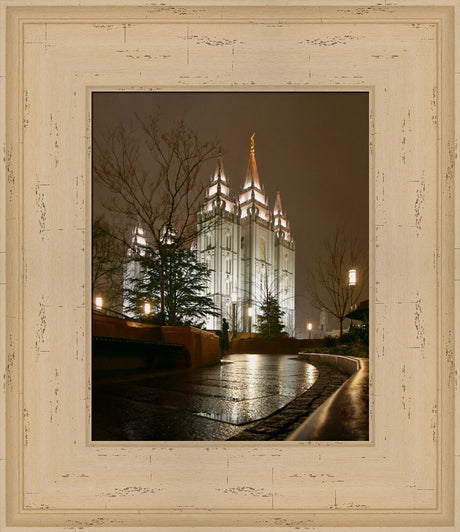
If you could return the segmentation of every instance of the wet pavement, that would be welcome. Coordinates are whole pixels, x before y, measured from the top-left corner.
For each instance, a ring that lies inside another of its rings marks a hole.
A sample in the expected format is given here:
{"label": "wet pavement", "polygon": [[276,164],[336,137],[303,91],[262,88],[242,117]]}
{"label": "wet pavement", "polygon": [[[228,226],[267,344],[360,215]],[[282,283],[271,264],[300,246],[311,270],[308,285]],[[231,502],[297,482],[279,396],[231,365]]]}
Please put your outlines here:
{"label": "wet pavement", "polygon": [[[276,433],[260,431],[256,428],[277,416],[293,402],[302,398],[318,379],[318,369],[293,355],[243,354],[226,355],[221,365],[193,370],[176,371],[167,373],[98,379],[93,382],[93,432],[92,439],[96,441],[167,441],[243,439],[244,434],[248,434],[247,439],[276,439]],[[295,419],[308,414],[302,406]],[[277,432],[283,424],[278,421]]]}

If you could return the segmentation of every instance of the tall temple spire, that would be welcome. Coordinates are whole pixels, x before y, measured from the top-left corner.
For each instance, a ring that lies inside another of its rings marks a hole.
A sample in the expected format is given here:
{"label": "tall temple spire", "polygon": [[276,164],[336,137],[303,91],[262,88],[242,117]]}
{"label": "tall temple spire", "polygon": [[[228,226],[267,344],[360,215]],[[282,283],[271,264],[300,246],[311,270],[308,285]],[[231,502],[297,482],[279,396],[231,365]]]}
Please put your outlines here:
{"label": "tall temple spire", "polygon": [[264,188],[260,182],[255,156],[255,140],[254,142],[255,133],[253,133],[250,139],[250,155],[243,188],[239,196],[239,201],[241,209],[241,217],[244,218],[252,212],[258,214],[258,216],[268,222],[270,218],[270,210]]}
{"label": "tall temple spire", "polygon": [[280,195],[280,190],[278,186],[276,194],[276,198],[273,212],[275,216],[278,215],[283,214],[283,212]]}
{"label": "tall temple spire", "polygon": [[214,182],[221,181],[219,182],[227,183],[227,179],[225,174],[223,160],[222,153],[223,152],[219,151],[216,168],[214,175],[211,179],[212,182]]}
{"label": "tall temple spire", "polygon": [[235,208],[235,202],[228,185],[229,183],[225,173],[222,154],[223,152],[219,151],[216,168],[213,174],[211,174],[209,183],[205,191],[205,201],[202,208],[202,212],[211,212],[216,207],[221,207],[228,212],[233,212]]}
{"label": "tall temple spire", "polygon": [[255,156],[255,140],[254,142],[255,132],[251,137],[250,152],[250,156],[243,188],[245,190],[251,187],[253,187],[261,191],[262,189],[260,183],[257,167]]}
{"label": "tall temple spire", "polygon": [[280,192],[279,188],[277,188],[276,198],[273,210],[275,231],[277,232],[278,236],[289,242],[293,243],[293,239],[290,230],[290,225],[287,219],[286,213],[283,210],[281,201]]}

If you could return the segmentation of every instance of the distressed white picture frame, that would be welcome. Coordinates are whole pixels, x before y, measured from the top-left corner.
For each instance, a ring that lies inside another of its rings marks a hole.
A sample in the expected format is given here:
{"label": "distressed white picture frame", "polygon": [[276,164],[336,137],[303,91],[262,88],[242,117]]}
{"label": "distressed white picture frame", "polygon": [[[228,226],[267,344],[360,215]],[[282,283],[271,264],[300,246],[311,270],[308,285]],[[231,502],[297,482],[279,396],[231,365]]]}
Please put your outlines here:
{"label": "distressed white picture frame", "polygon": [[[261,2],[148,2],[46,2],[0,0],[2,45],[0,76],[4,170],[1,174],[0,283],[2,366],[0,453],[1,480],[0,530],[74,530],[95,527],[110,530],[159,529],[189,527],[220,529],[291,529],[313,527],[372,530],[384,526],[451,531],[459,530],[459,447],[455,448],[455,426],[460,427],[455,364],[454,294],[458,302],[460,274],[454,263],[460,248],[455,192],[455,123],[453,110],[456,71],[454,52],[456,1],[426,2],[416,8],[408,1],[370,7],[362,1]],[[93,90],[362,90],[370,93],[370,287],[371,323],[370,442],[90,442],[91,291],[89,280],[91,257],[91,130],[90,95]]]}

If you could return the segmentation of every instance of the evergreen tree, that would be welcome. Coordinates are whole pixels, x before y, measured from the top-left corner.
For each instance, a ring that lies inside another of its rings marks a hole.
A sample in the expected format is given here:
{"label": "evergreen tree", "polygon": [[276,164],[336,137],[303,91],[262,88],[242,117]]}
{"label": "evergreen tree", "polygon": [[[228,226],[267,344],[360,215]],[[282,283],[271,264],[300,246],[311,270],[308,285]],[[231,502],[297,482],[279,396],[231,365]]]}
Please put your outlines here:
{"label": "evergreen tree", "polygon": [[261,313],[258,317],[257,328],[259,333],[264,337],[273,337],[286,336],[287,334],[284,328],[282,321],[283,312],[282,312],[277,298],[268,292],[260,308]]}
{"label": "evergreen tree", "polygon": [[[128,310],[136,317],[162,325],[187,325],[202,327],[207,315],[217,316],[218,312],[211,298],[203,295],[210,277],[210,270],[203,264],[197,260],[196,253],[190,249],[178,247],[177,242],[173,242],[169,245],[163,245],[159,251],[146,247],[135,255],[134,260],[138,260],[141,264],[141,276],[133,281],[130,288],[125,290],[125,297],[129,303]],[[152,311],[148,318],[144,312],[144,303],[150,303]],[[163,297],[164,307],[162,304],[162,291],[164,291]]]}

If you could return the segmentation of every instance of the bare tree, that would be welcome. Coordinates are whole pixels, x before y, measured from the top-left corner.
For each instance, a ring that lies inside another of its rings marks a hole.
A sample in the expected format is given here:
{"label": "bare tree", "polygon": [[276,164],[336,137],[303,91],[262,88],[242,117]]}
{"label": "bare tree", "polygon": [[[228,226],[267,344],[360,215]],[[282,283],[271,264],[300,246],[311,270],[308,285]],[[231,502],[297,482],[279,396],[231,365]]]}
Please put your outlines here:
{"label": "bare tree", "polygon": [[158,263],[160,282],[160,312],[164,316],[165,308],[165,287],[167,271],[167,255],[174,251],[174,247],[189,246],[197,234],[196,215],[205,185],[198,177],[204,161],[217,157],[218,147],[217,142],[201,142],[195,132],[185,125],[183,121],[172,124],[169,130],[161,130],[159,115],[143,118],[137,116],[135,126],[129,127],[122,123],[108,132],[103,142],[96,142],[94,146],[93,163],[93,170],[96,180],[103,185],[109,194],[105,207],[131,225],[140,224],[146,232],[148,238],[160,259]]}
{"label": "bare tree", "polygon": [[[343,323],[353,304],[358,301],[368,281],[368,262],[367,258],[358,245],[356,238],[349,237],[343,229],[337,229],[333,238],[326,243],[323,256],[318,258],[315,271],[309,273],[307,288],[312,304],[319,310],[325,309],[339,320],[341,337],[343,333]],[[349,286],[349,272],[352,268],[357,271],[357,282],[355,286]]]}
{"label": "bare tree", "polygon": [[106,221],[103,216],[98,216],[93,223],[92,232],[92,288],[93,294],[97,293],[102,295],[105,303],[104,306],[113,310],[121,306],[120,298],[122,286],[123,265],[125,248],[120,239],[114,236],[115,232],[115,228]]}

